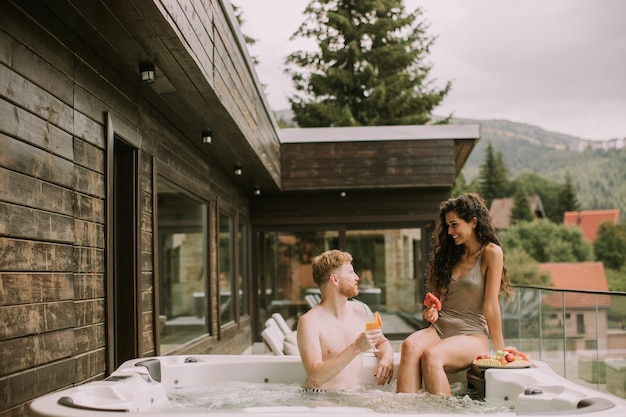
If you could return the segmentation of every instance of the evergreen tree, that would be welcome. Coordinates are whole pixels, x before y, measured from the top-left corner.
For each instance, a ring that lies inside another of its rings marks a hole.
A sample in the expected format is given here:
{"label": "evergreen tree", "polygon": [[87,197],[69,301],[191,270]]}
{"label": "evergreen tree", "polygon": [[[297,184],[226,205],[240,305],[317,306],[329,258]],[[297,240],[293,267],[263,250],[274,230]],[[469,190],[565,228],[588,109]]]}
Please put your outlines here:
{"label": "evergreen tree", "polygon": [[532,221],[535,217],[530,207],[529,200],[524,187],[520,185],[517,189],[516,193],[513,198],[514,198],[514,204],[511,211],[510,218],[512,224],[518,223],[522,221]]}
{"label": "evergreen tree", "polygon": [[507,196],[508,190],[508,175],[506,167],[504,163],[502,152],[499,152],[494,156],[494,150],[490,141],[486,150],[485,160],[483,164],[480,168],[479,181],[479,186],[480,194],[485,200],[489,208],[493,200],[497,198],[502,198]]}
{"label": "evergreen tree", "polygon": [[510,195],[510,186],[509,175],[508,170],[504,161],[503,151],[499,149],[496,154],[495,165],[495,178],[496,176],[498,187],[497,185],[498,198],[502,198]]}
{"label": "evergreen tree", "polygon": [[[243,13],[240,7],[235,5],[236,4],[231,4],[236,18],[240,28],[244,25],[245,21],[243,17]],[[249,36],[244,33],[242,33],[243,38],[247,45],[252,46],[256,44],[257,40]],[[259,63],[258,57],[254,56],[250,56],[254,65],[258,65]]]}
{"label": "evergreen tree", "polygon": [[464,173],[460,172],[455,179],[455,182],[451,192],[451,197],[455,198],[462,194],[471,192],[475,193],[479,193],[477,179],[474,179],[471,183],[466,183]]}
{"label": "evergreen tree", "polygon": [[560,225],[563,221],[563,214],[559,212],[560,208],[560,200],[559,195],[562,189],[562,184],[543,177],[535,173],[526,172],[521,174],[511,182],[510,187],[511,193],[514,195],[519,187],[524,187],[528,196],[538,195],[541,200],[547,218]]}
{"label": "evergreen tree", "polygon": [[580,207],[577,196],[577,192],[572,182],[572,178],[569,171],[566,172],[565,182],[559,194],[559,218],[563,220],[563,216],[566,211],[576,211],[580,210]]}
{"label": "evergreen tree", "polygon": [[[422,11],[419,7],[415,12],[407,14],[402,0],[312,0],[305,10],[305,21],[291,38],[311,38],[316,40],[320,50],[313,52],[298,51],[287,57],[287,70],[295,85],[296,93],[288,99],[297,124],[302,127],[401,125],[425,124],[430,122],[433,109],[440,104],[451,88],[450,81],[441,89],[436,88],[428,78],[432,66],[425,61],[435,38],[427,34],[428,24],[422,17]],[[448,123],[449,116],[438,123]]]}
{"label": "evergreen tree", "polygon": [[619,271],[626,262],[626,225],[620,224],[616,224],[608,221],[600,224],[596,240],[594,246],[597,260],[602,261],[606,267]]}

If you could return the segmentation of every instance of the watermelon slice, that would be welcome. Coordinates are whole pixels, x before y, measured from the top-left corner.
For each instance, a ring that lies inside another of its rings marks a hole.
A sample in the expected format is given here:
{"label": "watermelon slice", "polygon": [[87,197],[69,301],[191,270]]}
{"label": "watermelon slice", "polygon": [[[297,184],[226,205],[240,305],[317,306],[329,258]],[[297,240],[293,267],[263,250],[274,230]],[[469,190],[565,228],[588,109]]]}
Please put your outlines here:
{"label": "watermelon slice", "polygon": [[432,293],[431,292],[427,292],[424,301],[424,305],[427,307],[435,307],[437,311],[441,311],[442,307],[440,300]]}

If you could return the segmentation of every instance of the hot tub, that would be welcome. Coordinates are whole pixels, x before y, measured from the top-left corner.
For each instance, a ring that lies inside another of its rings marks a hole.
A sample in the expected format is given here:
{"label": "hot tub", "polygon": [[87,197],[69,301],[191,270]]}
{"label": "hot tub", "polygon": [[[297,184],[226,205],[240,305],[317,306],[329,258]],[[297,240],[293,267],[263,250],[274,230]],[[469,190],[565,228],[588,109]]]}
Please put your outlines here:
{"label": "hot tub", "polygon": [[[344,417],[348,415],[397,416],[398,414],[376,411],[360,407],[337,407],[322,403],[316,404],[314,398],[305,405],[246,407],[221,411],[216,409],[209,412],[161,411],[175,393],[185,387],[213,387],[233,382],[265,384],[300,384],[304,379],[305,374],[298,356],[233,355],[188,355],[184,356],[165,356],[127,361],[105,380],[92,382],[40,397],[31,403],[32,415],[43,417],[109,417],[123,413],[139,413],[146,416],[159,417],[185,416],[190,417],[204,415],[238,417],[255,416]],[[600,417],[626,417],[626,400],[574,384],[557,375],[544,362],[534,361],[532,367],[520,369],[488,369],[484,371],[484,395],[486,401],[499,401],[508,406],[506,410],[488,414],[494,416],[532,415],[537,416],[574,415],[588,415]],[[369,390],[377,390],[372,375],[377,360],[372,356],[364,356],[364,378]],[[397,398],[414,394],[401,394],[389,393],[389,405]],[[415,400],[415,413],[410,415],[420,415],[420,400]],[[437,414],[443,416],[459,416],[459,412],[450,411]],[[396,367],[400,356],[396,354]]]}

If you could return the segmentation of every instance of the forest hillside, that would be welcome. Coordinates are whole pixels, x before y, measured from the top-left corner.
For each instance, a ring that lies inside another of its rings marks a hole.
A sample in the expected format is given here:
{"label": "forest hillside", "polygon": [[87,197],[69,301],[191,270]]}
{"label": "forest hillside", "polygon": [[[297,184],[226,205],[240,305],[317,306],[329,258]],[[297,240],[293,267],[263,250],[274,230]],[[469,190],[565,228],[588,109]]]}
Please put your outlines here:
{"label": "forest hillside", "polygon": [[470,123],[479,124],[481,139],[468,159],[462,172],[467,183],[478,175],[481,165],[485,159],[487,144],[491,143],[495,152],[501,151],[511,181],[524,172],[532,172],[545,178],[561,183],[565,182],[566,172],[570,173],[573,184],[578,192],[578,200],[582,210],[601,209],[620,209],[621,218],[625,219],[626,203],[626,148],[609,150],[589,149],[579,151],[582,139],[575,137],[548,131],[536,126],[502,120],[465,120],[454,120],[454,123]]}

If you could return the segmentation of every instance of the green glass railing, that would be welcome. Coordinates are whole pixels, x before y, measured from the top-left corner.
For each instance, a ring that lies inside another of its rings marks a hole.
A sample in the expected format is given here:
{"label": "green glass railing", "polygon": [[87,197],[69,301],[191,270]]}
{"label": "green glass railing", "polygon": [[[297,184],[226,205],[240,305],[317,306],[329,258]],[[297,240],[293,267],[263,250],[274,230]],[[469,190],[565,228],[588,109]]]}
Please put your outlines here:
{"label": "green glass railing", "polygon": [[515,286],[515,298],[508,302],[502,300],[501,305],[505,343],[529,354],[531,358],[543,361],[550,365],[553,370],[565,378],[576,383],[626,398],[626,292],[614,292],[566,290],[543,287],[523,286]]}

